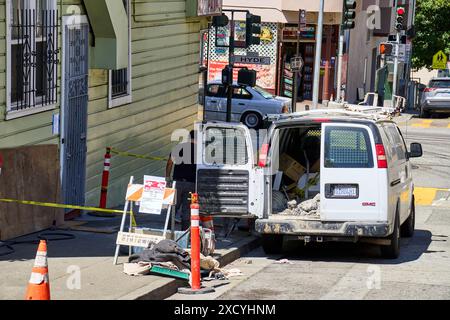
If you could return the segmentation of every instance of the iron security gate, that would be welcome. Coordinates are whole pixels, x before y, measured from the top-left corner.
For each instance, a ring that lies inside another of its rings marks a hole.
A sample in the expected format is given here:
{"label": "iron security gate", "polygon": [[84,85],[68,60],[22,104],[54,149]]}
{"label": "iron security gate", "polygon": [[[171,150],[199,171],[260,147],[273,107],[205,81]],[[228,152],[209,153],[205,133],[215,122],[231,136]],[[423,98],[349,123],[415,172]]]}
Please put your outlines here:
{"label": "iron security gate", "polygon": [[89,29],[88,24],[80,23],[82,24],[68,25],[64,27],[65,38],[64,45],[64,90],[63,115],[64,119],[63,152],[63,180],[62,184],[65,204],[84,205],[85,197],[86,161],[87,146],[86,142],[87,134],[88,79],[88,37]]}

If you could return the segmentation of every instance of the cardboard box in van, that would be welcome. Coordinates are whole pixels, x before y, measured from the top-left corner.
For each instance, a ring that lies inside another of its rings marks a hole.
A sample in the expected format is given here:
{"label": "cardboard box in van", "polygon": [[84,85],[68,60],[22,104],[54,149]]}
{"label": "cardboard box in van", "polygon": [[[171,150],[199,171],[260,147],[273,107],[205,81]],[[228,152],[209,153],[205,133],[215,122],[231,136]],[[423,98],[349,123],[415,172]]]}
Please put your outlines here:
{"label": "cardboard box in van", "polygon": [[315,173],[320,172],[320,159],[318,159],[310,168],[310,173]]}
{"label": "cardboard box in van", "polygon": [[305,172],[305,168],[299,163],[294,159],[287,154],[285,153],[280,156],[280,161],[279,166],[281,171],[288,177],[296,182],[300,179],[300,178]]}

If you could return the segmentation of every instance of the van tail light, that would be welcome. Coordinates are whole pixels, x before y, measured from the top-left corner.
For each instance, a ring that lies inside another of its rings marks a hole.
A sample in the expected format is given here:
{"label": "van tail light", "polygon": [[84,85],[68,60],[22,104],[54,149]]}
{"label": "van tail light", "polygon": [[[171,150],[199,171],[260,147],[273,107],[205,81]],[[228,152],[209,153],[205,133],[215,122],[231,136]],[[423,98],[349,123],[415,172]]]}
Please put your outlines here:
{"label": "van tail light", "polygon": [[326,118],[314,118],[313,120],[312,118],[313,122],[319,123],[323,123],[330,122],[330,119]]}
{"label": "van tail light", "polygon": [[264,168],[262,167],[266,167],[267,163],[268,154],[269,148],[269,144],[263,144],[261,147],[260,153],[259,156],[258,166]]}
{"label": "van tail light", "polygon": [[386,153],[383,144],[376,144],[376,151],[378,168],[383,169],[388,168]]}
{"label": "van tail light", "polygon": [[424,92],[431,92],[436,90],[436,88],[426,88],[425,87]]}

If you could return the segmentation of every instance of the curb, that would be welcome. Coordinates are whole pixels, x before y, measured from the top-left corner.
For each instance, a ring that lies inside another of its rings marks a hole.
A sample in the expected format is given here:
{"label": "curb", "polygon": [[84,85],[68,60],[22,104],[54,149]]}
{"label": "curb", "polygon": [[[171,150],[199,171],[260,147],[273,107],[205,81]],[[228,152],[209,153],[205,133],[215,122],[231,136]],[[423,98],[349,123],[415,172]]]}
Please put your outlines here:
{"label": "curb", "polygon": [[[166,278],[162,278],[150,285],[146,286],[120,297],[119,300],[163,300],[177,293],[178,288],[186,286],[186,282],[182,280]],[[237,242],[236,247],[228,249],[219,257],[217,259],[221,267],[223,267],[239,258],[249,252],[257,248],[260,244],[260,238],[252,235]]]}

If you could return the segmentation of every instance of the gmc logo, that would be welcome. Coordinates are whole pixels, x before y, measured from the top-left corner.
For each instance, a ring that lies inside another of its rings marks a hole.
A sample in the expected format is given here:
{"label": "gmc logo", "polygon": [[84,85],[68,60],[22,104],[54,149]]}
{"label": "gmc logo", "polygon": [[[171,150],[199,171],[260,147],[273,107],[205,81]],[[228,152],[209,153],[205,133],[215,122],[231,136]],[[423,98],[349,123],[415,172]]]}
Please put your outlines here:
{"label": "gmc logo", "polygon": [[374,207],[376,206],[376,202],[364,202],[363,201],[362,206],[366,207],[369,206]]}

